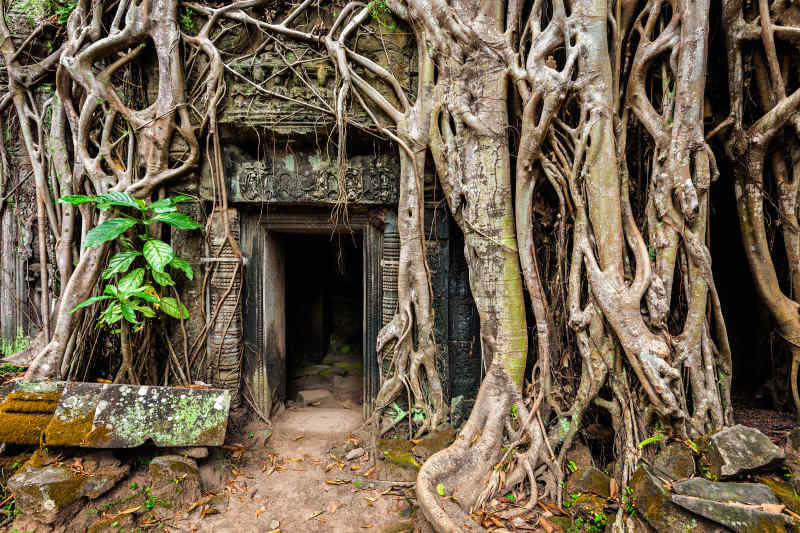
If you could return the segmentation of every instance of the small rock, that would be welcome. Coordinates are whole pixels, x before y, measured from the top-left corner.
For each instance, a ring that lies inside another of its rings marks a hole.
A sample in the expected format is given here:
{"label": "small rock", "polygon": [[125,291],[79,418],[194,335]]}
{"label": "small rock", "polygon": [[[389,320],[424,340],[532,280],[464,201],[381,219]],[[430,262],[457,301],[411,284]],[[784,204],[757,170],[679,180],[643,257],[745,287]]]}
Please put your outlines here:
{"label": "small rock", "polygon": [[572,462],[576,468],[590,467],[593,466],[593,458],[590,449],[584,444],[582,442],[574,441],[572,445],[566,454],[567,463]]}
{"label": "small rock", "polygon": [[272,520],[270,523],[270,529],[278,529],[280,525],[280,522],[277,520]]}
{"label": "small rock", "polygon": [[566,488],[568,493],[591,493],[606,498],[610,498],[610,477],[598,469],[590,466],[579,469],[570,475],[567,481]]}
{"label": "small rock", "polygon": [[693,514],[671,502],[671,495],[666,489],[663,483],[645,466],[640,466],[633,475],[630,485],[633,490],[633,494],[631,500],[636,509],[658,533],[687,533],[687,528],[693,533],[712,533],[720,528],[716,524]]}
{"label": "small rock", "polygon": [[219,488],[223,486],[224,478],[224,470],[221,464],[211,461],[203,464],[198,467],[200,479],[201,487],[203,491],[207,491]]}
{"label": "small rock", "polygon": [[348,461],[352,461],[361,457],[365,454],[365,450],[362,448],[356,448],[347,453],[346,457],[344,458]]}
{"label": "small rock", "polygon": [[149,471],[151,482],[151,494],[160,500],[163,506],[174,511],[201,498],[200,475],[198,467],[193,459],[175,455],[165,455],[154,458],[149,465]]}
{"label": "small rock", "polygon": [[711,436],[709,442],[709,452],[710,472],[724,479],[766,468],[774,465],[785,457],[784,451],[779,448],[766,436],[756,429],[740,425],[736,425],[724,429]]}
{"label": "small rock", "polygon": [[298,392],[297,397],[297,402],[299,403],[308,404],[320,401],[327,398],[331,397],[331,392],[326,389],[311,389]]}
{"label": "small rock", "polygon": [[73,469],[67,464],[60,466],[53,464],[42,466],[36,465],[42,458],[33,459],[24,465],[16,474],[9,478],[7,486],[15,498],[17,509],[41,522],[51,524],[77,508],[73,506],[84,497],[94,499],[111,489],[130,470],[127,465],[122,465],[108,452],[88,455],[81,460],[82,473]]}
{"label": "small rock", "polygon": [[673,484],[673,490],[676,494],[726,502],[732,501],[750,505],[777,504],[778,500],[771,490],[766,485],[757,483],[746,483],[714,482],[701,478],[695,478]]}
{"label": "small rock", "polygon": [[678,505],[692,512],[726,526],[739,533],[785,533],[787,529],[796,530],[800,523],[787,515],[762,511],[755,507],[744,506],[736,503],[729,504],[690,496],[672,495],[672,501]]}
{"label": "small rock", "polygon": [[422,437],[412,449],[412,453],[423,460],[426,460],[436,453],[449,446],[455,439],[458,432],[455,428],[449,427],[443,430],[435,430]]}
{"label": "small rock", "polygon": [[209,455],[209,449],[206,447],[186,447],[175,449],[175,454],[185,456],[195,459],[206,459]]}
{"label": "small rock", "polygon": [[671,442],[664,447],[656,456],[654,460],[653,467],[657,472],[667,474],[673,479],[686,479],[693,476],[696,468],[693,453],[686,445],[678,442]]}
{"label": "small rock", "polygon": [[451,399],[451,404],[450,415],[451,425],[455,428],[459,427],[466,421],[466,414],[463,395],[459,395]]}

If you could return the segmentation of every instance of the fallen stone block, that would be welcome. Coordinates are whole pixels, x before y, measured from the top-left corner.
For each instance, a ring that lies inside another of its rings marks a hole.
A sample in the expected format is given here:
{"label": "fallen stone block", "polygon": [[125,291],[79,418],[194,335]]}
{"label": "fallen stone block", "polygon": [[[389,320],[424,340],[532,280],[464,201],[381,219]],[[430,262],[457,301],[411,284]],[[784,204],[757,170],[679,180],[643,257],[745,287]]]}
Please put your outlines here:
{"label": "fallen stone block", "polygon": [[778,504],[778,500],[771,490],[766,485],[758,483],[747,483],[713,482],[700,477],[673,484],[673,490],[675,494],[725,502],[731,501],[749,505]]}
{"label": "fallen stone block", "polygon": [[694,475],[696,467],[692,451],[685,445],[679,442],[671,442],[664,447],[656,456],[653,463],[654,471],[666,474],[673,479],[687,479]]}
{"label": "fallen stone block", "polygon": [[15,498],[16,507],[22,513],[44,523],[53,523],[76,509],[76,504],[84,497],[94,499],[108,491],[129,472],[128,465],[123,465],[109,454],[94,454],[71,464],[62,463],[42,465],[41,457],[36,455],[8,480],[8,488]]}
{"label": "fallen stone block", "polygon": [[778,512],[769,512],[760,509],[756,506],[751,506],[735,503],[724,503],[690,496],[672,495],[672,502],[696,514],[723,525],[738,533],[784,533],[788,530],[796,530],[800,523],[789,516]]}
{"label": "fallen stone block", "polygon": [[606,498],[610,498],[610,482],[611,478],[598,469],[590,466],[580,468],[570,475],[567,480],[566,487],[568,493],[591,493]]}
{"label": "fallen stone block", "polygon": [[671,494],[649,468],[643,465],[638,468],[632,477],[630,486],[633,490],[631,501],[647,522],[651,526],[659,533],[687,533],[687,525],[692,533],[713,533],[720,529],[718,525],[686,510],[671,501]]}
{"label": "fallen stone block", "polygon": [[784,451],[778,447],[766,436],[756,429],[740,425],[736,425],[724,429],[716,433],[709,438],[709,451],[708,455],[711,473],[723,479],[768,468],[783,460],[785,456]]}
{"label": "fallen stone block", "polygon": [[298,392],[297,399],[298,403],[308,404],[324,400],[331,397],[331,392],[326,389],[318,388],[320,389],[315,389],[303,390]]}
{"label": "fallen stone block", "polygon": [[55,446],[77,446],[95,448],[124,448],[140,446],[149,440],[158,446],[167,447],[200,446],[218,446],[224,443],[230,404],[230,392],[223,389],[120,385],[74,382],[31,383],[15,382],[5,387],[0,393],[0,442],[39,445],[43,434],[45,444]]}
{"label": "fallen stone block", "polygon": [[151,489],[150,493],[160,507],[176,511],[189,505],[200,499],[202,494],[201,487],[200,471],[196,463],[193,459],[176,455],[165,455],[154,458],[150,463],[149,470],[151,482]]}

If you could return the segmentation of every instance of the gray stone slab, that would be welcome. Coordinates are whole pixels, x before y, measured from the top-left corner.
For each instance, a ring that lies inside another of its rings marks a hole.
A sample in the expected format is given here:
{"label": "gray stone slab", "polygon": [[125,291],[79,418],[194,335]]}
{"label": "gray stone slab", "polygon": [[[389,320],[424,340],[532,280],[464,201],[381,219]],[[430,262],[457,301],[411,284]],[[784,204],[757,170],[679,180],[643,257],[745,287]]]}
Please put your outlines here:
{"label": "gray stone slab", "polygon": [[[205,388],[185,388],[73,382],[33,383],[17,382],[1,391],[3,400],[0,404],[0,441],[21,444],[39,444],[43,434],[45,444],[55,446],[78,446],[94,448],[126,448],[138,446],[150,441],[159,446],[167,447],[190,446],[218,446],[224,443],[231,395],[228,390]],[[1,430],[11,424],[16,424],[15,429]]]}

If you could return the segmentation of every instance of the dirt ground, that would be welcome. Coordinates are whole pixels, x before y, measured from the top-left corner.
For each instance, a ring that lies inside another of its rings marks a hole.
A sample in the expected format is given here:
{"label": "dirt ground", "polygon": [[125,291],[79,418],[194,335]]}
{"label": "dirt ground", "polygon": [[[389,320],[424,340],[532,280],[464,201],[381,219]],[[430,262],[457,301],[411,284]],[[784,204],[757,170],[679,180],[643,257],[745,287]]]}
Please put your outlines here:
{"label": "dirt ground", "polygon": [[[369,462],[364,456],[360,462],[347,463],[342,471],[329,454],[329,450],[342,444],[362,423],[360,409],[321,407],[289,408],[276,418],[266,447],[258,443],[242,455],[240,469],[226,481],[225,490],[229,492],[228,504],[220,514],[189,518],[186,524],[191,531],[220,533],[269,532],[276,521],[281,532],[327,532],[336,533],[369,532],[432,531],[413,517],[414,510],[402,487],[393,488],[381,482],[371,487],[369,482],[350,482],[355,476],[351,469],[354,463],[362,468]],[[250,424],[240,434],[241,440],[249,440],[250,434],[260,435],[266,427],[260,424]]]}

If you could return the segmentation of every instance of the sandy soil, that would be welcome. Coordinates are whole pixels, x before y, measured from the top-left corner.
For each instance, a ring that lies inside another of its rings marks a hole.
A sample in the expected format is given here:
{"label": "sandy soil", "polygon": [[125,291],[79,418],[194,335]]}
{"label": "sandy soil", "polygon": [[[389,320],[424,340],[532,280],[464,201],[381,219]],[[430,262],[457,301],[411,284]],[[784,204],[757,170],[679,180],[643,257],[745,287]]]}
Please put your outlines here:
{"label": "sandy soil", "polygon": [[[190,517],[186,524],[191,531],[222,533],[269,532],[276,524],[281,532],[329,532],[334,533],[369,532],[431,531],[423,524],[417,524],[410,517],[413,511],[401,488],[393,489],[386,485],[367,482],[355,483],[343,480],[353,479],[352,464],[367,469],[368,461],[366,457],[346,465],[342,471],[328,453],[330,449],[343,443],[361,424],[361,410],[326,407],[289,408],[277,417],[265,447],[258,440],[267,426],[252,424],[244,428],[239,435],[240,441],[257,441],[232,467],[223,486],[229,500],[219,514]],[[203,468],[215,467],[216,461],[210,461]]]}

